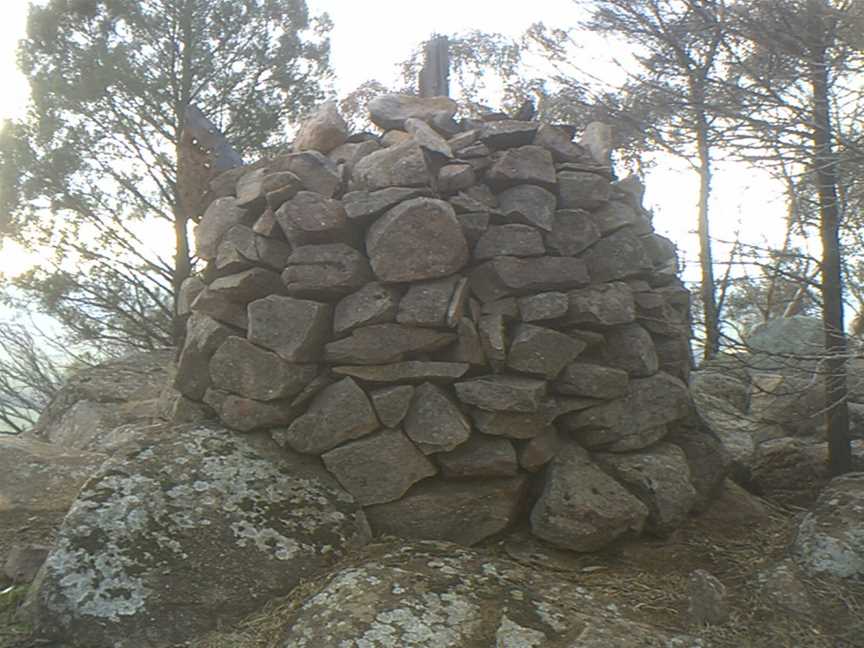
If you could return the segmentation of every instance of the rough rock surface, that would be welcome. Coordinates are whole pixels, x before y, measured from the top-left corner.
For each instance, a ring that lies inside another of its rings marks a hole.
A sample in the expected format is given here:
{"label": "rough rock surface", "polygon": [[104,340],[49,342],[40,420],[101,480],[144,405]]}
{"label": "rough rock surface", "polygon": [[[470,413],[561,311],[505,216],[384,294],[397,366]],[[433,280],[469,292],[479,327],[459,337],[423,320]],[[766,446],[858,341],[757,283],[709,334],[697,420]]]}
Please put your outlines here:
{"label": "rough rock surface", "polygon": [[[12,436],[0,435],[0,527],[11,530],[27,526],[35,526],[44,529],[45,536],[39,539],[41,543],[50,543],[53,539],[53,534],[73,502],[81,487],[106,459],[106,455],[44,442],[23,436]],[[12,547],[0,544],[0,564],[4,563]]]}
{"label": "rough rock surface", "polygon": [[323,103],[312,116],[302,124],[293,143],[293,151],[317,150],[323,153],[328,153],[345,142],[348,136],[348,127],[338,111],[338,107],[335,100]]}
{"label": "rough rock surface", "polygon": [[352,378],[343,379],[323,389],[312,401],[305,414],[295,419],[287,429],[280,429],[273,432],[273,437],[280,445],[287,446],[298,452],[320,454],[333,448],[346,441],[364,436],[378,428],[379,423],[367,396]]}
{"label": "rough rock surface", "polygon": [[443,540],[465,545],[473,545],[510,527],[516,520],[524,498],[527,480],[524,475],[514,477],[477,480],[459,480],[447,481],[437,478],[424,481],[416,485],[402,498],[396,501],[366,508],[366,513],[375,534],[390,534],[405,538]]}
{"label": "rough rock surface", "polygon": [[367,236],[366,243],[373,271],[380,280],[387,282],[417,281],[447,276],[461,269],[468,260],[468,250],[464,235],[452,207],[447,203],[436,199],[418,198],[402,203],[389,211],[370,228]]}
{"label": "rough rock surface", "polygon": [[[674,244],[653,232],[639,179],[613,180],[607,126],[590,125],[578,145],[576,128],[533,122],[535,111],[528,102],[512,115],[489,113],[476,118],[455,119],[456,104],[449,98],[388,95],[370,101],[370,117],[385,134],[355,133],[344,139],[332,105],[324,106],[297,140],[320,140],[308,149],[262,160],[219,180],[220,209],[236,214],[201,232],[217,244],[217,255],[190,289],[190,341],[177,384],[187,385],[173,412],[177,420],[197,420],[213,411],[224,424],[238,431],[266,430],[279,444],[316,457],[367,507],[383,530],[473,542],[526,517],[549,479],[563,442],[601,453],[627,453],[607,463],[644,460],[648,473],[660,462],[650,448],[675,433],[674,479],[656,477],[657,494],[636,477],[637,468],[595,472],[622,493],[642,488],[653,532],[666,533],[683,520],[685,509],[706,504],[725,475],[727,461],[699,424],[691,425],[692,410],[682,378],[690,373],[688,293],[680,281]],[[601,533],[598,543],[613,541],[616,533]],[[332,141],[322,135],[332,125]]]}
{"label": "rough rock surface", "polygon": [[649,513],[645,529],[656,535],[667,535],[683,523],[693,506],[697,493],[691,482],[690,473],[685,454],[681,449],[671,443],[659,443],[642,452],[636,453],[606,453],[593,455],[595,461],[623,484],[647,506]]}
{"label": "rough rock surface", "polygon": [[317,374],[317,365],[288,363],[274,353],[266,351],[242,338],[229,336],[212,357],[209,369],[212,383],[216,389],[222,389],[251,399],[267,401],[297,396]]}
{"label": "rough rock surface", "polygon": [[458,107],[455,101],[447,97],[438,97],[422,98],[411,95],[397,94],[380,95],[368,103],[368,108],[372,122],[386,130],[393,129],[404,129],[406,119],[415,118],[425,120],[430,120],[435,116],[441,114],[451,117],[456,113]]}
{"label": "rough rock surface", "polygon": [[639,535],[649,514],[648,508],[622,486],[593,463],[583,449],[571,442],[562,445],[557,455],[549,466],[545,489],[531,512],[531,524],[533,533],[548,542],[575,551],[594,551],[625,535]]}
{"label": "rough rock surface", "polygon": [[348,442],[323,454],[324,464],[346,490],[353,495],[358,502],[365,506],[384,503],[398,499],[416,482],[438,472],[435,467],[400,430],[388,429],[355,441]]}
{"label": "rough rock surface", "polygon": [[425,383],[415,388],[412,402],[404,421],[405,432],[418,447],[426,454],[452,450],[469,439],[471,432],[471,426],[454,401],[439,387],[430,383]]}
{"label": "rough rock surface", "polygon": [[[74,373],[42,413],[33,430],[27,436],[66,447],[94,451],[103,450],[103,439],[107,439],[112,431],[124,424],[155,422],[159,417],[159,397],[174,375],[173,363],[174,349],[167,349],[153,352],[139,352]],[[217,346],[212,346],[203,356],[200,367],[206,377],[206,363]],[[203,395],[203,388],[197,396]]]}
{"label": "rough rock surface", "polygon": [[540,573],[507,560],[492,558],[446,543],[424,542],[405,545],[367,558],[315,584],[307,596],[281,620],[284,630],[280,645],[307,648],[326,646],[398,646],[414,648],[460,648],[468,646],[496,646],[500,648],[610,648],[687,648],[698,645],[693,638],[669,633],[625,618],[621,613],[596,601],[590,592],[566,579]]}
{"label": "rough rock surface", "polygon": [[363,545],[369,538],[369,527],[357,504],[317,468],[272,449],[231,435],[225,428],[189,427],[151,431],[136,450],[111,460],[89,481],[64,522],[57,541],[29,594],[34,625],[41,636],[72,640],[74,646],[125,648],[178,643],[254,609],[273,596],[286,593],[303,579],[320,574],[349,550]]}
{"label": "rough rock surface", "polygon": [[820,495],[812,511],[808,513],[798,528],[793,546],[793,550],[800,565],[808,572],[864,581],[864,472],[849,474],[833,479]]}

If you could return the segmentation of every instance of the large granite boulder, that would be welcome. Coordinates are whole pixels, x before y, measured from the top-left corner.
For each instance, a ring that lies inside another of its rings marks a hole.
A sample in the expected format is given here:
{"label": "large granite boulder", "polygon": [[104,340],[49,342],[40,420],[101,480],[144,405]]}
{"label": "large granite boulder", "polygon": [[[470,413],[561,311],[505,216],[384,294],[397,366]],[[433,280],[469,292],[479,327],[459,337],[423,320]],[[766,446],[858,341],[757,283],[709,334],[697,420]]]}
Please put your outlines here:
{"label": "large granite boulder", "polygon": [[0,565],[4,562],[14,545],[22,543],[51,544],[56,531],[82,486],[106,459],[106,455],[43,442],[23,436],[0,435],[0,530]]}
{"label": "large granite boulder", "polygon": [[864,582],[864,473],[858,472],[835,478],[821,493],[812,511],[805,516],[798,529],[793,546],[793,551],[800,565],[808,572],[850,579]]}
{"label": "large granite boulder", "polygon": [[406,648],[462,648],[468,646],[496,646],[502,648],[554,648],[568,646],[584,648],[682,648],[699,645],[695,639],[630,620],[616,606],[608,605],[566,578],[535,570],[504,559],[491,557],[448,543],[420,542],[387,548],[312,584],[308,591],[294,598],[272,622],[282,626],[277,645],[301,648],[332,646],[398,646]]}
{"label": "large granite boulder", "polygon": [[[784,437],[761,443],[755,452],[748,480],[744,482],[750,490],[760,495],[786,505],[807,507],[811,505],[831,479],[827,443]],[[856,440],[851,443],[853,465],[856,470],[864,470],[864,441]]]}
{"label": "large granite boulder", "polygon": [[[160,396],[173,377],[174,349],[166,349],[152,352],[139,352],[74,373],[42,413],[33,430],[27,433],[29,437],[70,448],[93,451],[104,451],[103,440],[115,429],[125,424],[156,422],[160,416]],[[111,438],[112,443],[117,443],[119,439]]]}
{"label": "large granite boulder", "polygon": [[58,534],[57,542],[32,587],[28,604],[36,634],[86,648],[134,648],[173,645],[258,608],[271,597],[288,592],[302,580],[319,575],[352,548],[362,546],[369,538],[369,528],[361,508],[320,467],[284,453],[265,440],[232,436],[224,427],[163,427],[140,435],[137,449],[110,459],[91,479],[79,495]]}

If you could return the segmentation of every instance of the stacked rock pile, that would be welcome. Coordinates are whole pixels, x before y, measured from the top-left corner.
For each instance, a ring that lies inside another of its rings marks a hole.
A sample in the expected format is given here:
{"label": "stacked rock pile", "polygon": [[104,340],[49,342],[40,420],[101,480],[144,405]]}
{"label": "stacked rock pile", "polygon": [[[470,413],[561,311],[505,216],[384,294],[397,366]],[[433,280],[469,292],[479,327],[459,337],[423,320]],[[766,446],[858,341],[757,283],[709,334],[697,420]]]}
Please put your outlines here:
{"label": "stacked rock pile", "polygon": [[179,307],[190,314],[175,383],[182,397],[175,415],[182,420],[206,408],[236,431],[267,430],[284,448],[319,457],[335,478],[363,505],[374,531],[472,544],[501,530],[528,510],[534,534],[574,550],[594,550],[623,535],[668,532],[684,518],[698,498],[686,452],[667,440],[669,425],[689,415],[687,293],[678,279],[674,245],[653,232],[636,179],[612,181],[608,126],[591,124],[576,144],[568,128],[492,115],[482,120],[454,120],[457,107],[451,99],[385,95],[369,103],[371,120],[386,132],[380,138],[367,133],[350,136],[334,104],[325,104],[298,134],[291,153],[225,172],[210,183],[214,198],[197,228],[197,255],[209,263],[202,276],[185,283]]}

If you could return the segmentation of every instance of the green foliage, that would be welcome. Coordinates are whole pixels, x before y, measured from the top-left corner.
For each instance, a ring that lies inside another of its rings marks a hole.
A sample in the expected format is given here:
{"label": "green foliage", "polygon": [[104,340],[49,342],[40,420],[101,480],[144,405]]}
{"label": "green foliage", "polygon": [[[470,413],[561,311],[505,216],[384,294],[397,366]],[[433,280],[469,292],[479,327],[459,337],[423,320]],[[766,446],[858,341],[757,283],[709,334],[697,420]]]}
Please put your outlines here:
{"label": "green foliage", "polygon": [[[177,213],[177,150],[186,106],[195,105],[225,133],[235,147],[249,157],[282,143],[286,126],[323,97],[329,75],[329,18],[310,16],[304,0],[55,0],[30,8],[27,36],[19,48],[20,67],[32,84],[32,106],[25,122],[6,126],[0,137],[0,186],[7,231],[32,248],[51,249],[53,259],[18,283],[20,287],[38,293],[43,304],[55,306],[52,312],[83,335],[86,327],[73,325],[73,320],[133,319],[131,345],[149,347],[170,338],[170,317],[164,312],[175,287],[188,271],[185,215]],[[85,334],[100,335],[105,327],[94,326]]]}

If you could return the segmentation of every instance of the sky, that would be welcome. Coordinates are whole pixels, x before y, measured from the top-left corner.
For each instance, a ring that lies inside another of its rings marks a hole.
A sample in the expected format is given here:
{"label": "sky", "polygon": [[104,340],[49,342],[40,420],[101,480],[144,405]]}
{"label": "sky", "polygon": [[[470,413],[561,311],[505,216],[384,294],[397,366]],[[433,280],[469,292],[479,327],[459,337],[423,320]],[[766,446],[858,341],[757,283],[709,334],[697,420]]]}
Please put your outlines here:
{"label": "sky", "polygon": [[[328,12],[335,25],[331,36],[333,65],[336,72],[335,90],[340,94],[348,92],[372,77],[386,83],[395,81],[399,63],[407,59],[418,44],[434,33],[451,33],[478,29],[518,37],[534,22],[542,21],[551,26],[566,27],[574,23],[574,3],[570,0],[543,0],[532,3],[509,3],[505,9],[501,0],[438,0],[431,2],[396,0],[307,0],[312,13]],[[715,173],[715,187],[712,215],[713,235],[720,240],[731,240],[739,228],[755,243],[764,235],[773,241],[779,237],[778,226],[784,208],[776,185],[764,174],[751,170],[744,173],[737,166],[721,167]],[[687,264],[685,277],[695,280],[696,240],[692,232],[696,217],[697,177],[679,161],[665,158],[647,178],[646,205],[655,212],[655,229],[676,242]],[[16,68],[15,53],[17,41],[24,36],[28,0],[1,0],[4,12],[0,33],[0,119],[22,116],[27,102],[27,84]],[[15,274],[38,262],[37,258],[7,243],[0,250],[0,273]]]}

